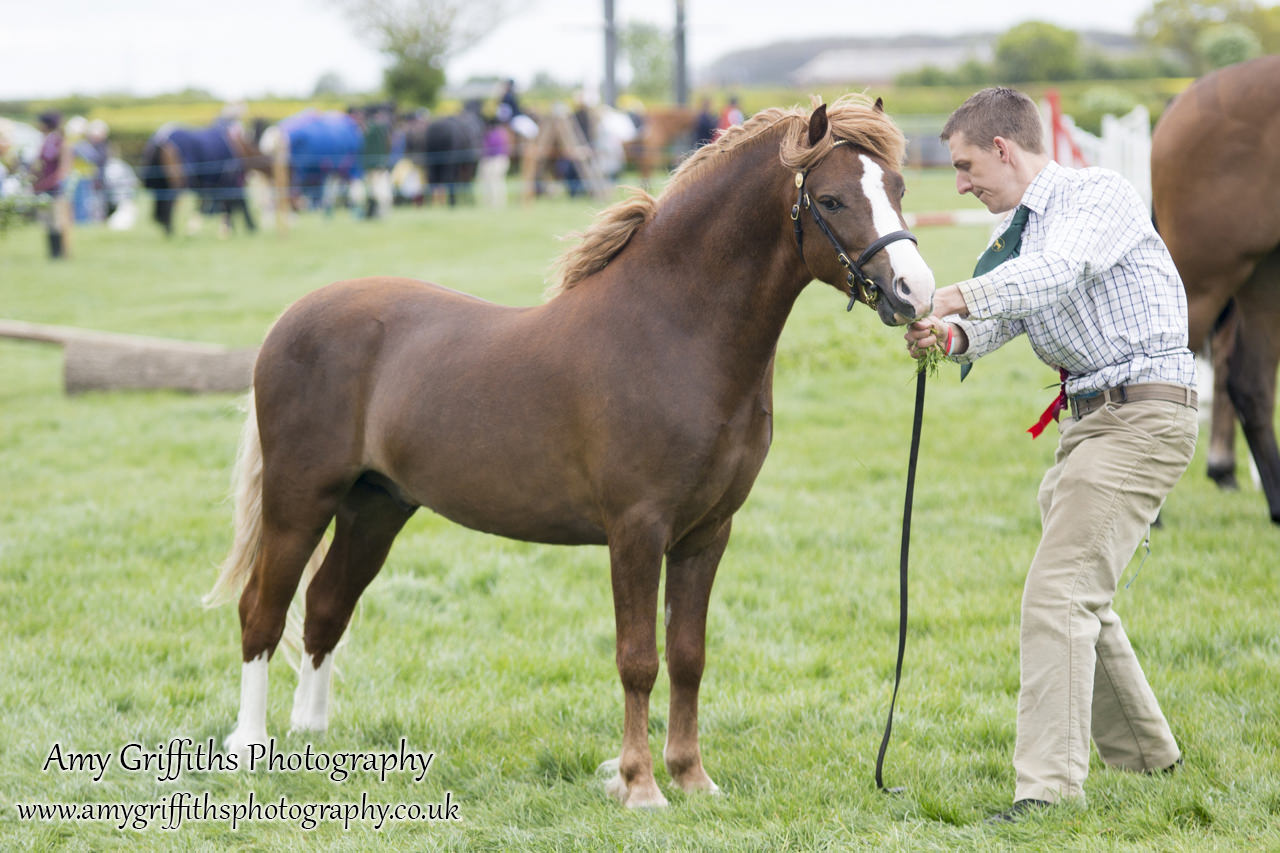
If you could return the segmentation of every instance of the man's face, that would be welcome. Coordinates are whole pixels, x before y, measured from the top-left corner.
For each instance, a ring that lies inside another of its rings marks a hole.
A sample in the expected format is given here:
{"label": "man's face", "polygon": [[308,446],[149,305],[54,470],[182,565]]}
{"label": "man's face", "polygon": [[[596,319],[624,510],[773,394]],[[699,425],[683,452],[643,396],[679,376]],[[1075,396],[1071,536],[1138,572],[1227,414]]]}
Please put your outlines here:
{"label": "man's face", "polygon": [[971,193],[993,213],[1002,213],[1011,209],[1019,203],[1021,195],[1012,166],[1008,160],[1007,153],[999,145],[1001,138],[995,147],[984,149],[969,142],[963,133],[955,133],[947,141],[953,167],[956,171],[956,187],[959,194]]}

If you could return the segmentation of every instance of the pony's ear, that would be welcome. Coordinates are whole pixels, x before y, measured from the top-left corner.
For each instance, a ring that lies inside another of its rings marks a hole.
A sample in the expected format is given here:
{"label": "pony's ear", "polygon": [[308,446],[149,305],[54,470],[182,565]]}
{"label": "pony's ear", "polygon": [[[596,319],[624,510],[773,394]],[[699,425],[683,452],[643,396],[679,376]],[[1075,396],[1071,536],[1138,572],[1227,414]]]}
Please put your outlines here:
{"label": "pony's ear", "polygon": [[878,96],[874,104],[874,110],[877,112],[884,113],[883,104],[883,99]]}
{"label": "pony's ear", "polygon": [[827,134],[829,125],[827,113],[827,104],[820,104],[813,112],[810,117],[808,124],[808,143],[811,148]]}

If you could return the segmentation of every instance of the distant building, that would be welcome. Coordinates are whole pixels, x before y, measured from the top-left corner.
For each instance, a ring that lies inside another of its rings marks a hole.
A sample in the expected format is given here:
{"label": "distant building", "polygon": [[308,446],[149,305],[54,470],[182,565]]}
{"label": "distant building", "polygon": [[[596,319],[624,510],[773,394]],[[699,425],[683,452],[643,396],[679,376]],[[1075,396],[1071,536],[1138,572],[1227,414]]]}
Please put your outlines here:
{"label": "distant building", "polygon": [[790,73],[788,82],[799,85],[817,85],[855,81],[867,84],[891,83],[899,74],[932,66],[949,72],[972,60],[989,63],[993,56],[992,42],[978,43],[951,43],[905,46],[850,47],[825,50]]}
{"label": "distant building", "polygon": [[[826,37],[774,43],[724,54],[699,73],[699,84],[729,88],[737,86],[803,86],[833,84],[873,85],[890,83],[900,74],[932,66],[951,72],[970,60],[991,63],[1000,33],[991,32],[948,36],[915,35],[876,39],[863,37],[835,38]],[[1138,53],[1139,45],[1131,36],[1115,33],[1081,31],[1080,36],[1083,50],[1095,50],[1113,58]]]}

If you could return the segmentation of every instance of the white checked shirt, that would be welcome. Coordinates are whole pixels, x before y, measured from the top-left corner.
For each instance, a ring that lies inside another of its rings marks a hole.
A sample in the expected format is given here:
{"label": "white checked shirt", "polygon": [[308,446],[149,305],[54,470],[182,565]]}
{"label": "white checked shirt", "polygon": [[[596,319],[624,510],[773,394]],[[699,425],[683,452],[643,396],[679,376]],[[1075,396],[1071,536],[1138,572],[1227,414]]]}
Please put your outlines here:
{"label": "white checked shirt", "polygon": [[[1024,333],[1043,362],[1068,371],[1067,394],[1074,396],[1125,384],[1165,382],[1195,387],[1194,357],[1187,347],[1188,328],[1186,295],[1179,275],[1137,192],[1119,174],[1099,168],[1068,169],[1051,160],[1030,184],[1021,201],[1031,212],[1022,236],[1020,254],[983,275],[957,284],[969,309],[969,318],[947,317],[965,331],[969,341],[966,351],[953,357],[956,362],[970,362]],[[1012,211],[993,233],[1003,233],[1012,217]]]}

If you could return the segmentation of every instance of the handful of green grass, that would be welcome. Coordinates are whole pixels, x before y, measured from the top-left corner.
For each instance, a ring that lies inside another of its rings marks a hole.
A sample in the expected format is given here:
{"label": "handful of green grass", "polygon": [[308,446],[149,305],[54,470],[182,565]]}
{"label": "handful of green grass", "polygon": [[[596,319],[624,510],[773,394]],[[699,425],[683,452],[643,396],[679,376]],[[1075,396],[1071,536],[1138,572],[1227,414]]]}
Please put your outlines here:
{"label": "handful of green grass", "polygon": [[928,377],[937,377],[939,370],[939,366],[946,358],[943,344],[940,340],[933,346],[924,351],[923,355],[916,360],[917,373],[927,371]]}

